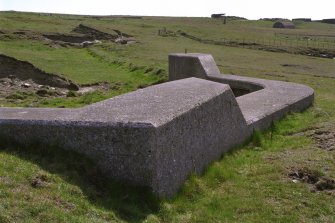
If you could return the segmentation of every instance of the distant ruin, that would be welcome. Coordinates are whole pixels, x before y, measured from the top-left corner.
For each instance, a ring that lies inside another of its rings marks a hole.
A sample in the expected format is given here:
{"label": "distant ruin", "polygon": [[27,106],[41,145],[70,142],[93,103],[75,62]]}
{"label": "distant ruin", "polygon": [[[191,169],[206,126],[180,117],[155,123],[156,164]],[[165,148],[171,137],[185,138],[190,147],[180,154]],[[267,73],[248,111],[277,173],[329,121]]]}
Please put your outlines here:
{"label": "distant ruin", "polygon": [[308,22],[312,22],[312,19],[310,18],[295,18],[291,20],[293,21],[297,21]]}
{"label": "distant ruin", "polygon": [[334,24],[335,24],[335,19],[324,19],[320,21],[323,23]]}
{"label": "distant ruin", "polygon": [[211,18],[224,18],[225,17],[225,13],[221,13],[219,14],[213,14],[212,13]]}
{"label": "distant ruin", "polygon": [[274,22],[273,28],[277,28],[290,29],[295,29],[295,24],[293,22],[285,21],[279,21],[275,23]]}

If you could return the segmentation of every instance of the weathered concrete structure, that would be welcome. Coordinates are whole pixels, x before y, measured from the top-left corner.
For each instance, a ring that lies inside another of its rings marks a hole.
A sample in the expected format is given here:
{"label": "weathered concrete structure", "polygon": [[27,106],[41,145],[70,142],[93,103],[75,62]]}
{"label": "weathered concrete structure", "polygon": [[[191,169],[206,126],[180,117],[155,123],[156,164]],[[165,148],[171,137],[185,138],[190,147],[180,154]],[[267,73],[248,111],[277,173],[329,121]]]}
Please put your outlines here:
{"label": "weathered concrete structure", "polygon": [[302,22],[312,22],[312,19],[310,18],[296,18],[292,19],[293,22],[297,21]]}
{"label": "weathered concrete structure", "polygon": [[279,21],[275,23],[274,22],[273,28],[280,28],[293,29],[295,28],[295,24],[293,22],[289,21]]}
{"label": "weathered concrete structure", "polygon": [[[65,149],[74,150],[92,158],[108,177],[136,185],[150,187],[152,192],[161,197],[166,197],[174,195],[191,172],[201,173],[210,162],[217,159],[226,151],[246,140],[252,133],[254,129],[263,129],[271,125],[272,121],[291,111],[299,111],[311,105],[314,93],[311,88],[298,84],[249,78],[230,75],[221,75],[211,55],[197,54],[171,54],[169,58],[170,77],[173,81],[139,90],[78,109],[0,108],[0,136],[24,145],[31,141],[37,141],[46,145],[56,145]],[[244,94],[236,99],[232,90]]]}
{"label": "weathered concrete structure", "polygon": [[243,114],[246,121],[251,128],[261,130],[270,126],[272,122],[279,119],[290,112],[300,111],[310,106],[314,99],[314,90],[304,85],[293,83],[253,78],[245,77],[234,75],[222,75],[217,67],[213,58],[211,55],[201,54],[171,54],[169,57],[170,80],[174,80],[181,79],[193,76],[229,85],[234,92],[244,92],[244,94],[236,98],[238,104]]}

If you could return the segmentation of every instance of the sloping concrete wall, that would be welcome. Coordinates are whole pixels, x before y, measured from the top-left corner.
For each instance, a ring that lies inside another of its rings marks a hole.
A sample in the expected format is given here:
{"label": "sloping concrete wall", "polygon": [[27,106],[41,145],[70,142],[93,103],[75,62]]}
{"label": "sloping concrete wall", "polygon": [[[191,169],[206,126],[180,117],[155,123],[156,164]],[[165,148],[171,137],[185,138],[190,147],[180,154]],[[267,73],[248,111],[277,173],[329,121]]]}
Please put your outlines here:
{"label": "sloping concrete wall", "polygon": [[189,54],[169,54],[169,80],[172,81],[186,78],[191,77],[196,77],[198,78],[207,79],[207,75],[214,75],[212,76],[220,75],[220,72],[215,62],[213,57],[209,54],[204,54],[193,53]]}
{"label": "sloping concrete wall", "polygon": [[11,140],[23,145],[33,141],[46,145],[53,145],[81,153],[96,161],[100,168],[108,177],[137,185],[150,187],[153,192],[162,197],[171,196],[175,194],[186,178],[193,172],[200,173],[212,161],[219,158],[224,152],[233,146],[242,143],[251,133],[247,126],[240,109],[229,86],[205,80],[194,78],[189,78],[153,86],[123,95],[79,109],[36,109],[0,108],[0,136]]}
{"label": "sloping concrete wall", "polygon": [[299,84],[286,82],[244,77],[235,75],[220,74],[212,56],[207,54],[170,54],[169,57],[169,77],[171,81],[179,78],[190,77],[194,72],[197,77],[229,85],[230,87],[250,91],[250,93],[236,98],[237,101],[247,123],[252,129],[261,130],[268,128],[272,123],[272,122],[281,118],[286,114],[290,112],[295,112],[304,110],[312,104],[314,100],[314,90],[307,86]]}
{"label": "sloping concrete wall", "polygon": [[[160,197],[169,197],[175,194],[188,176],[192,173],[201,173],[209,163],[220,158],[222,154],[235,146],[244,142],[252,133],[254,129],[265,129],[274,121],[291,111],[299,111],[311,105],[314,93],[312,89],[306,86],[290,83],[242,77],[231,75],[221,75],[211,55],[195,54],[177,54],[169,56],[170,77],[173,81],[139,90],[81,108],[77,109],[9,108],[0,108],[0,137],[24,145],[35,142],[48,146],[54,146],[76,151],[89,157],[94,160],[107,177],[140,186],[149,187],[153,193]],[[235,98],[230,87],[248,89],[251,93]],[[188,78],[192,76],[199,78]]]}
{"label": "sloping concrete wall", "polygon": [[[222,154],[235,146],[242,144],[252,133],[252,129],[248,127],[234,96],[229,86],[224,85],[221,93],[201,104],[195,104],[191,110],[158,127],[157,128],[154,147],[157,151],[156,156],[157,163],[155,181],[157,184],[155,193],[170,196],[176,193],[181,185],[191,173],[200,174],[212,162],[219,159]],[[196,90],[192,93],[196,97],[200,97],[204,92]],[[213,85],[201,86],[205,91],[210,91],[209,89],[214,87]]]}

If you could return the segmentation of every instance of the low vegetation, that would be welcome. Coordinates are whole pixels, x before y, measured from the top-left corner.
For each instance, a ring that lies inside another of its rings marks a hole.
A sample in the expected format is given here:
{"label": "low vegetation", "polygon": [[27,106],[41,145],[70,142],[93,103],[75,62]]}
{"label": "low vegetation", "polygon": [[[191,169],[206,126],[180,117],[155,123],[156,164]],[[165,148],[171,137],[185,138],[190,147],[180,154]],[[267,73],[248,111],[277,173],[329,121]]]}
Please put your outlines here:
{"label": "low vegetation", "polygon": [[[90,160],[75,153],[33,144],[23,148],[0,139],[0,222],[334,222],[335,204],[335,68],[333,59],[239,47],[201,43],[178,35],[159,36],[156,32],[164,27],[174,32],[181,30],[204,39],[241,38],[246,37],[272,39],[275,35],[298,36],[313,36],[318,41],[335,41],[334,25],[328,24],[300,22],[295,30],[273,30],[271,21],[234,20],[223,26],[222,21],[205,18],[162,18],[158,17],[126,18],[43,15],[27,13],[2,12],[0,16],[0,53],[31,63],[43,71],[61,75],[84,87],[96,84],[108,84],[109,88],[82,94],[70,90],[64,97],[45,97],[19,89],[15,90],[5,98],[0,98],[0,106],[67,107],[78,107],[167,80],[167,54],[174,52],[196,52],[209,53],[213,55],[222,73],[227,73],[306,84],[315,89],[315,102],[312,107],[301,113],[292,114],[272,126],[267,132],[256,132],[246,144],[226,154],[219,160],[210,165],[202,176],[190,176],[176,197],[166,200],[158,200],[145,190],[109,181],[102,176]],[[50,33],[69,34],[79,23],[110,33],[115,29],[133,36],[137,42],[133,44],[120,44],[108,41],[86,47],[61,46],[39,38],[41,34]],[[33,34],[14,34],[28,31]]]}

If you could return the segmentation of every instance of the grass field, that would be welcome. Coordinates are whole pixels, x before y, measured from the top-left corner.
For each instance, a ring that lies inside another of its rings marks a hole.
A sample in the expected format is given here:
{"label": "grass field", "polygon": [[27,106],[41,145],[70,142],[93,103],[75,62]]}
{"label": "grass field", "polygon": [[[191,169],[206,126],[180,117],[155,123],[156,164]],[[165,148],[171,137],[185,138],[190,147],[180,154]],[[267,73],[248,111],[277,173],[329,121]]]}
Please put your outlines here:
{"label": "grass field", "polygon": [[[80,84],[90,84],[98,82],[122,83],[121,88],[69,98],[49,98],[33,97],[22,100],[10,100],[0,99],[0,106],[26,106],[49,107],[78,107],[162,81],[167,80],[167,54],[177,52],[194,52],[209,53],[213,55],[222,73],[302,83],[315,89],[315,104],[302,113],[292,114],[277,123],[268,131],[255,134],[249,142],[227,154],[210,166],[202,176],[190,176],[177,196],[168,200],[159,200],[153,197],[144,189],[135,188],[106,180],[88,159],[77,154],[34,145],[23,148],[0,141],[0,222],[335,222],[335,189],[330,186],[321,188],[307,180],[293,178],[295,173],[303,173],[305,177],[313,177],[331,181],[335,179],[335,63],[332,59],[235,47],[220,46],[201,43],[175,34],[164,37],[157,35],[158,30],[164,27],[173,32],[180,30],[208,39],[237,38],[254,38],[271,39],[278,35],[293,36],[314,36],[317,41],[335,41],[335,25],[300,22],[295,30],[273,30],[271,22],[259,21],[230,21],[224,26],[221,21],[207,18],[188,18],[144,17],[140,19],[112,18],[97,19],[81,16],[51,16],[27,13],[2,12],[0,16],[0,30],[7,33],[0,38],[0,54],[5,54],[31,63],[45,71],[62,75]],[[86,48],[60,47],[55,49],[43,41],[11,34],[21,30],[39,33],[68,33],[81,23],[108,32],[117,29],[133,36],[139,43],[131,45],[119,45],[108,41]]]}

